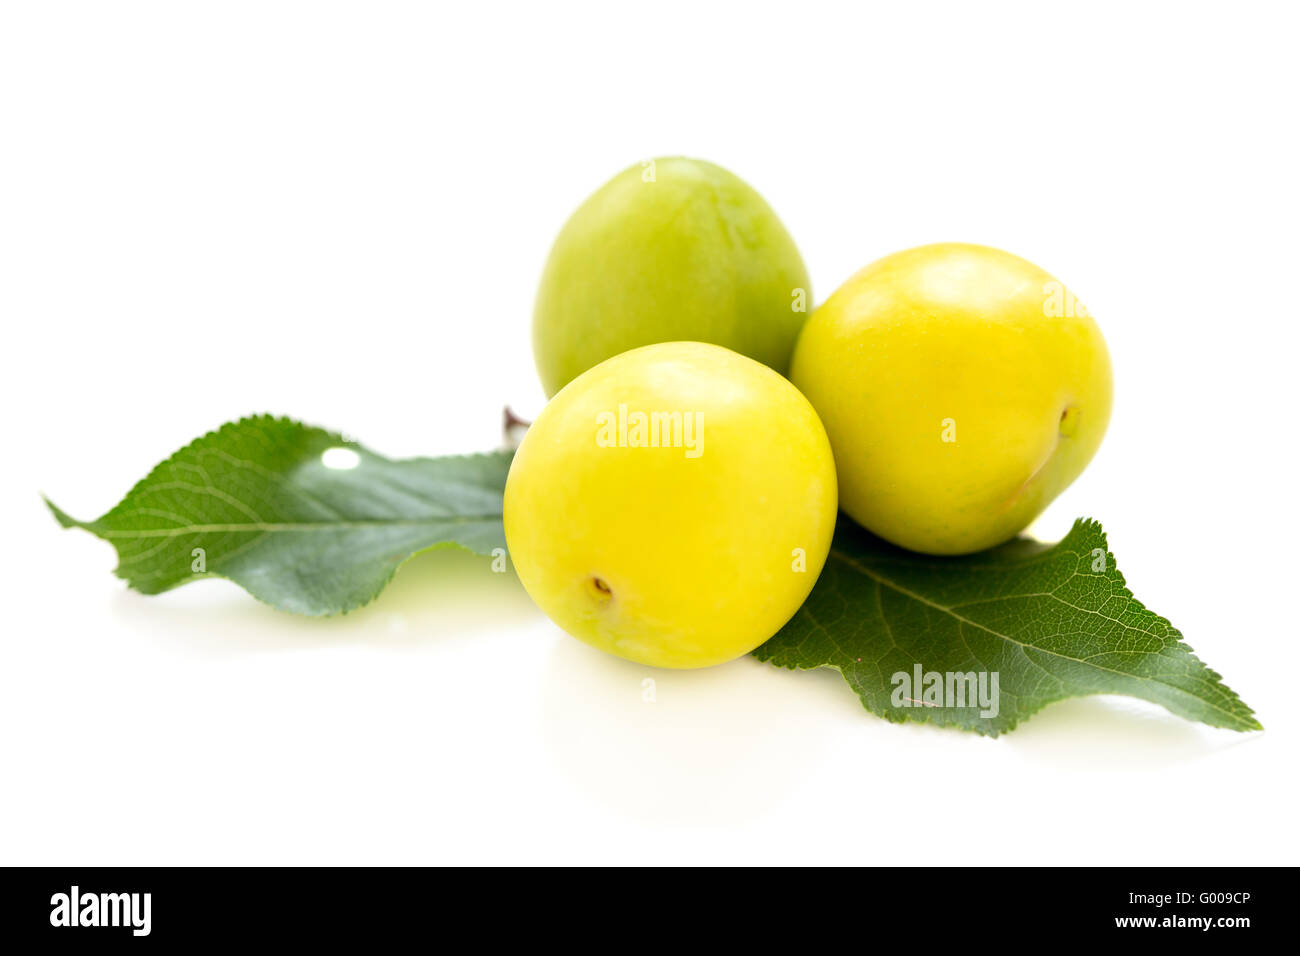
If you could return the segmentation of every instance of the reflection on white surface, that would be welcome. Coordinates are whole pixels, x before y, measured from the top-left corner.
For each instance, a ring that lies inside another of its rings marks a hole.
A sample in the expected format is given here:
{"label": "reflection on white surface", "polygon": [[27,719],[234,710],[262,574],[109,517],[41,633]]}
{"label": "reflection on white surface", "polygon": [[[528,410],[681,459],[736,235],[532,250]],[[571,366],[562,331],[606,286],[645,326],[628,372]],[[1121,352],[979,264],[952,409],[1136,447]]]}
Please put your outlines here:
{"label": "reflection on white surface", "polygon": [[458,548],[443,548],[415,556],[403,565],[374,602],[346,614],[322,619],[284,613],[262,604],[232,582],[219,579],[201,580],[154,597],[123,589],[113,601],[113,613],[127,625],[156,634],[159,642],[223,656],[351,644],[398,648],[499,630],[539,614],[513,573],[493,573],[491,557],[475,555]]}
{"label": "reflection on white surface", "polygon": [[1165,768],[1194,761],[1230,747],[1246,744],[1261,737],[1258,733],[1243,734],[1209,727],[1179,718],[1156,704],[1121,696],[1101,695],[1064,700],[1048,706],[1004,738],[1009,747],[1027,760],[1067,770],[1091,773],[1099,769],[1137,770]]}
{"label": "reflection on white surface", "polygon": [[[689,671],[662,670],[624,661],[566,637],[556,641],[547,666],[541,698],[542,739],[552,762],[582,793],[624,815],[668,822],[704,824],[741,819],[784,805],[823,756],[827,738],[817,732],[816,722],[835,701],[826,699],[824,683],[745,658],[718,667]],[[857,706],[843,686],[848,705]]]}

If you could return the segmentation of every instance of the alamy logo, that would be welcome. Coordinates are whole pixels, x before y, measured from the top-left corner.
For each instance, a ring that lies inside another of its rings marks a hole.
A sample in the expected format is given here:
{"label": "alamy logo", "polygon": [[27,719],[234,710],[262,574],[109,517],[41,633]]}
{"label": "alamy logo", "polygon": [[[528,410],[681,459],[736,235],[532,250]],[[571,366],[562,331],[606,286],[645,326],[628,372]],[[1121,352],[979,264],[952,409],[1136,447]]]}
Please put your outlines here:
{"label": "alamy logo", "polygon": [[981,718],[993,718],[999,714],[999,672],[923,672],[921,664],[916,663],[912,674],[897,672],[892,675],[891,682],[894,686],[890,704],[896,707],[905,708],[917,706],[956,708],[980,707]]}
{"label": "alamy logo", "polygon": [[1056,280],[1050,280],[1044,284],[1042,290],[1044,295],[1043,310],[1044,315],[1048,317],[1074,317],[1085,318],[1090,317],[1089,311],[1063,284]]}
{"label": "alamy logo", "polygon": [[56,893],[51,898],[50,924],[56,927],[131,927],[134,936],[148,936],[151,928],[151,893],[81,893],[78,886],[73,885],[69,893]]}
{"label": "alamy logo", "polygon": [[596,445],[605,448],[684,448],[686,458],[699,458],[703,451],[703,412],[675,411],[629,411],[627,404],[619,404],[617,412],[603,411],[596,415]]}

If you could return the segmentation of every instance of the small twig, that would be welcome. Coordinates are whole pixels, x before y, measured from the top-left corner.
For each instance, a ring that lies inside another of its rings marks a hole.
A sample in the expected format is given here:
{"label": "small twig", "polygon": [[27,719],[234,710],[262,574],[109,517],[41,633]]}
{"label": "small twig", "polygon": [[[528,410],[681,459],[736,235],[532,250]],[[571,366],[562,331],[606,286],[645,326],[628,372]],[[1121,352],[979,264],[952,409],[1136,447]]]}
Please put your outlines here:
{"label": "small twig", "polygon": [[517,416],[508,405],[503,408],[503,440],[506,447],[510,449],[516,449],[522,439],[524,433],[532,423]]}

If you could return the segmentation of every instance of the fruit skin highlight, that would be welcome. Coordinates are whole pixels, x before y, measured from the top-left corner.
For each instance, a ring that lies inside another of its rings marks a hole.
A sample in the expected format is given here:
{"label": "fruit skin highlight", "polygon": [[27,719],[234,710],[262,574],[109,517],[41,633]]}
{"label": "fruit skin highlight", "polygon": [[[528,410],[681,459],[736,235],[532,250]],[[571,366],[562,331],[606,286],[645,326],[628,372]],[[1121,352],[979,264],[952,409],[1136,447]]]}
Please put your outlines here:
{"label": "fruit skin highlight", "polygon": [[793,359],[791,377],[819,412],[835,451],[841,507],[866,529],[904,548],[939,555],[963,554],[992,547],[1015,536],[1082,472],[1102,441],[1112,411],[1112,369],[1100,328],[1062,284],[1042,269],[1009,253],[977,245],[946,243],[910,249],[879,260],[854,275],[814,312],[803,330]]}
{"label": "fruit skin highlight", "polygon": [[[513,460],[505,488],[504,522],[510,557],[526,590],[543,611],[571,635],[610,653],[645,664],[671,668],[701,668],[741,657],[771,637],[799,609],[820,573],[829,550],[837,512],[836,478],[830,444],[812,406],[788,381],[767,367],[714,344],[686,342],[651,345],[619,355],[582,374],[556,395],[530,427]],[[659,429],[659,447],[640,447],[634,423],[636,412],[683,413],[682,431]],[[676,445],[663,437],[670,431],[682,440]]]}
{"label": "fruit skin highlight", "polygon": [[586,200],[562,229],[547,261],[535,303],[533,337],[536,363],[547,397],[599,362],[630,349],[653,343],[692,340],[723,345],[786,374],[795,341],[811,307],[810,281],[797,248],[777,216],[757,192],[725,169],[705,161],[683,158],[662,158],[625,169]]}

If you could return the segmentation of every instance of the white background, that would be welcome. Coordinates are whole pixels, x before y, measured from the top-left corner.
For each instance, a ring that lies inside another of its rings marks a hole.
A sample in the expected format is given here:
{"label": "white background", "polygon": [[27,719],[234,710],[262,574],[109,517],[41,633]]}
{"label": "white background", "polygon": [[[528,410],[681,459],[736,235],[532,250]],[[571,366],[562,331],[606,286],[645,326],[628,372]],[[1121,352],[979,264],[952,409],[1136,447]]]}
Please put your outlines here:
{"label": "white background", "polygon": [[[1296,22],[1283,4],[874,5],[547,4],[6,3],[0,16],[0,320],[4,339],[0,674],[0,862],[52,864],[667,862],[1013,863],[1297,863],[1296,387],[1297,263]],[[1246,736],[1191,724],[1138,701],[1099,697],[1055,704],[1003,739],[889,724],[866,713],[834,672],[787,673],[749,659],[699,673],[656,672],[657,703],[641,703],[644,668],[604,656],[564,635],[482,559],[447,552],[415,559],[375,604],[338,620],[306,621],[264,608],[229,582],[206,581],[151,599],[124,589],[107,543],[55,527],[40,491],[80,518],[98,516],[157,462],[198,434],[243,414],[269,410],[344,430],[391,457],[494,448],[504,402],[530,417],[543,405],[528,341],[532,296],[551,240],[575,205],[621,167],[665,153],[705,157],[731,168],[765,194],[801,246],[819,302],[856,269],[887,252],[935,240],[979,241],[1017,252],[1062,277],[1100,320],[1116,363],[1116,412],[1101,454],[1033,529],[1052,540],[1082,514],[1102,519],[1127,580],[1256,709],[1267,731]]]}

